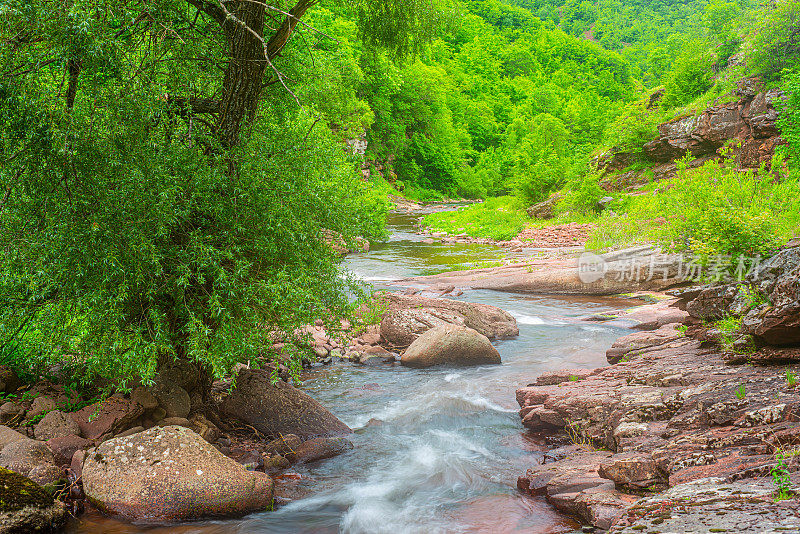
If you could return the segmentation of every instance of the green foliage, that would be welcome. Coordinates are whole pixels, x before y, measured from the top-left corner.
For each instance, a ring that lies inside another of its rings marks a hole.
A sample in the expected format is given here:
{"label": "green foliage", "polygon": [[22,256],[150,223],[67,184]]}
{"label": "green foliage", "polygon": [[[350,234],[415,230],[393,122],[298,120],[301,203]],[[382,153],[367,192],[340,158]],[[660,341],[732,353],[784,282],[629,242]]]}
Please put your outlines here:
{"label": "green foliage", "polygon": [[783,0],[768,3],[759,12],[748,54],[748,62],[752,69],[767,80],[775,81],[786,68],[794,72],[800,64],[800,33],[798,29],[800,25],[800,0]]}
{"label": "green foliage", "polygon": [[725,352],[732,352],[735,339],[741,327],[741,322],[740,318],[733,316],[727,316],[722,319],[714,322],[713,326],[720,332],[720,345]]}
{"label": "green foliage", "polygon": [[731,159],[722,164],[710,162],[696,169],[680,168],[676,178],[666,183],[662,182],[653,192],[630,198],[624,213],[603,213],[598,221],[598,227],[589,244],[593,249],[655,240],[669,250],[697,255],[699,262],[706,265],[724,258],[732,269],[747,268],[753,260],[769,255],[778,246],[793,236],[800,225],[800,186],[795,175],[777,182],[773,174],[766,171],[739,170]]}
{"label": "green foliage", "polygon": [[[621,109],[620,102],[630,98],[633,86],[628,66],[618,55],[549,27],[521,9],[490,0],[474,0],[465,4],[471,13],[465,14],[453,33],[433,42],[428,52],[408,65],[390,63],[382,53],[367,50],[360,59],[365,78],[360,93],[369,103],[376,117],[367,133],[370,142],[367,157],[392,167],[386,178],[393,182],[398,180],[418,197],[427,196],[418,190],[433,190],[446,197],[461,196],[477,198],[513,192],[527,201],[545,196],[561,183],[562,176],[569,170],[576,152],[587,152],[599,140],[607,122]],[[513,26],[514,34],[503,30]]]}
{"label": "green foliage", "polygon": [[438,212],[426,215],[423,221],[424,225],[434,231],[442,231],[452,234],[464,234],[474,237],[483,237],[498,240],[508,240],[515,237],[524,229],[529,219],[516,198],[510,197],[497,197],[451,211]]}
{"label": "green foliage", "polygon": [[781,84],[788,97],[783,104],[777,124],[781,132],[781,136],[788,142],[784,152],[789,158],[789,164],[796,172],[800,167],[800,71],[794,71],[786,70],[783,75]]}
{"label": "green foliage", "polygon": [[789,388],[794,388],[797,384],[797,377],[795,373],[791,370],[787,370],[785,374],[786,383]]}
{"label": "green foliage", "polygon": [[791,499],[795,495],[791,490],[791,477],[786,462],[787,454],[782,450],[778,448],[775,452],[776,465],[772,468],[770,472],[775,490],[775,501]]}
{"label": "green foliage", "polygon": [[559,213],[580,214],[587,214],[597,211],[598,201],[608,193],[600,187],[597,175],[593,173],[587,173],[570,181],[563,189],[564,196],[558,203],[556,208]]}
{"label": "green foliage", "polygon": [[745,384],[741,384],[737,389],[735,393],[737,399],[742,400],[746,397],[746,388]]}
{"label": "green foliage", "polygon": [[718,59],[709,50],[698,54],[697,50],[703,47],[702,43],[694,42],[686,46],[687,50],[676,63],[673,67],[665,84],[665,94],[663,98],[663,104],[668,107],[675,107],[687,104],[705,92],[712,87],[713,67]]}
{"label": "green foliage", "polygon": [[[226,49],[213,20],[196,14],[183,2],[167,2],[145,13],[140,5],[112,1],[99,5],[78,3],[66,10],[59,4],[43,0],[31,3],[5,2],[0,30],[1,40],[21,39],[16,46],[0,48],[0,129],[0,182],[6,192],[0,216],[0,326],[4,359],[26,374],[41,374],[50,362],[73,364],[83,382],[99,375],[123,385],[130,376],[152,377],[160,361],[190,357],[219,377],[236,362],[261,358],[274,332],[288,332],[319,317],[332,319],[350,314],[361,286],[341,274],[335,255],[319,237],[323,228],[339,232],[347,239],[381,236],[386,200],[357,178],[357,162],[344,152],[342,138],[371,124],[373,112],[354,94],[363,77],[355,57],[357,26],[337,20],[331,12],[319,10],[316,22],[342,39],[337,45],[328,41],[314,50],[314,64],[306,67],[307,43],[292,39],[283,50],[282,69],[307,107],[300,110],[287,90],[268,89],[258,108],[258,120],[248,126],[237,146],[224,145],[215,133],[213,116],[190,113],[178,97],[215,97],[221,81],[217,66],[226,62]],[[65,101],[65,69],[79,64],[74,104]]]}

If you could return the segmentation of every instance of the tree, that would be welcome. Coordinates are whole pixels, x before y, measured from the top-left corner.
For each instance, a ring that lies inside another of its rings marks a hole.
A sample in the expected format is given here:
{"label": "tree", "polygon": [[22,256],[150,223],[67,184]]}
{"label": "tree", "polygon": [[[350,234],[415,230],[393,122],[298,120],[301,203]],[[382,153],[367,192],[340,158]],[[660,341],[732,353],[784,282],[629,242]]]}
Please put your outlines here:
{"label": "tree", "polygon": [[[5,253],[0,262],[0,328],[5,358],[71,360],[80,371],[118,380],[139,376],[149,379],[176,360],[195,362],[207,395],[211,376],[227,373],[233,363],[262,356],[277,336],[291,334],[297,326],[321,316],[334,320],[352,308],[347,295],[359,287],[342,275],[320,234],[324,228],[340,232],[346,237],[380,235],[385,203],[360,182],[328,115],[297,106],[295,95],[304,88],[303,59],[311,50],[292,39],[317,0],[299,0],[292,6],[272,5],[253,0],[168,0],[75,2],[4,0],[0,5],[0,101],[2,206],[0,210],[0,241]],[[374,13],[389,13],[375,35],[365,26],[363,39],[401,54],[413,51],[441,20],[436,4],[406,0],[385,3],[369,0],[357,5],[367,23],[375,22]]]}

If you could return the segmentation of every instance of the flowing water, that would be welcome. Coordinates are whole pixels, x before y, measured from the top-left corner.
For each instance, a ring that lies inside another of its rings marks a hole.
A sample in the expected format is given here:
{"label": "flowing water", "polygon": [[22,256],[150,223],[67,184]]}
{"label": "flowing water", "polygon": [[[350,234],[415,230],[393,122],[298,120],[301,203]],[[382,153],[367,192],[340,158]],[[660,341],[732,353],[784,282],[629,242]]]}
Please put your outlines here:
{"label": "flowing water", "polygon": [[[543,499],[523,496],[515,488],[516,478],[543,452],[522,430],[513,391],[547,370],[605,365],[605,351],[616,338],[628,332],[623,326],[582,322],[581,317],[630,305],[630,302],[582,298],[560,298],[469,290],[459,299],[496,305],[515,316],[521,330],[518,338],[496,342],[503,365],[466,368],[409,369],[397,366],[369,367],[341,364],[312,370],[301,386],[354,429],[354,450],[342,456],[290,470],[276,481],[285,492],[300,497],[272,512],[254,514],[243,519],[154,528],[122,524],[90,515],[72,528],[72,532],[219,534],[224,533],[493,533],[561,533],[574,531],[577,524],[555,512]],[[389,218],[390,239],[368,252],[347,257],[347,268],[380,288],[390,281],[407,276],[441,271],[457,266],[499,260],[506,252],[486,245],[422,244],[422,237],[413,233],[413,216],[393,214]]]}

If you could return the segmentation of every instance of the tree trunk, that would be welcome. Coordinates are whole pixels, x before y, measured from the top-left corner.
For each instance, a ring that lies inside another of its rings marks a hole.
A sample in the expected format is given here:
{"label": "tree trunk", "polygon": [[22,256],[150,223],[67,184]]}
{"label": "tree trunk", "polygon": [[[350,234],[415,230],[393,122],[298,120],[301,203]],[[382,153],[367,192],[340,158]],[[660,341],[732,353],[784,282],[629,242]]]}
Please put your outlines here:
{"label": "tree trunk", "polygon": [[230,59],[225,73],[220,111],[217,128],[219,137],[224,146],[232,147],[238,144],[242,127],[246,124],[251,123],[257,110],[262,88],[264,72],[268,65],[265,55],[263,36],[265,9],[261,3],[242,2],[230,10],[238,20],[245,24],[250,30],[228,19],[223,25],[228,43]]}

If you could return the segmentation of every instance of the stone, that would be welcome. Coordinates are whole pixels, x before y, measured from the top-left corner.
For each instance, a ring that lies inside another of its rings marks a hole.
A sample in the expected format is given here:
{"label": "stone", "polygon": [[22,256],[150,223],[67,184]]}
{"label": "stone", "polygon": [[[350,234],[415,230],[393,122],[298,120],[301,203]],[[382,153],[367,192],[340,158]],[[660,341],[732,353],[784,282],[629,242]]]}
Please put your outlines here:
{"label": "stone", "polygon": [[60,411],[55,410],[47,413],[34,427],[34,435],[37,440],[46,441],[55,438],[64,437],[72,435],[79,435],[81,431],[77,423],[67,414]]}
{"label": "stone", "polygon": [[379,297],[388,308],[380,324],[380,338],[393,347],[398,348],[407,347],[424,332],[436,326],[451,324],[472,328],[490,339],[502,339],[514,337],[520,333],[515,319],[508,313],[496,307],[483,304],[475,304],[443,298],[433,298],[386,293]]}
{"label": "stone", "polygon": [[438,365],[470,365],[501,364],[501,359],[499,353],[486,336],[468,327],[452,325],[443,325],[431,329],[420,336],[406,349],[401,358],[401,364],[405,366],[422,368]]}
{"label": "stone", "polygon": [[58,409],[58,404],[51,397],[44,395],[40,395],[33,399],[31,406],[26,415],[29,419],[46,413],[50,411]]}
{"label": "stone", "polygon": [[92,443],[91,441],[76,435],[65,436],[49,439],[46,443],[54,455],[54,460],[57,465],[65,465],[69,466],[75,453],[79,450],[83,450],[89,447]]}
{"label": "stone", "polygon": [[191,423],[188,419],[180,417],[167,417],[158,422],[158,426],[162,427],[171,426],[178,426],[186,428],[191,428]]}
{"label": "stone", "polygon": [[0,514],[0,532],[9,534],[18,533],[43,533],[57,531],[62,527],[68,517],[66,507],[43,488],[29,479],[12,471],[0,467]]}
{"label": "stone", "polygon": [[603,478],[609,479],[620,485],[640,489],[648,488],[665,484],[666,480],[659,470],[654,460],[646,455],[632,454],[625,455],[615,455],[610,462],[601,464],[598,471],[599,475]]}
{"label": "stone", "polygon": [[551,196],[547,199],[527,208],[526,212],[529,217],[536,219],[552,219],[555,215],[555,207],[559,201],[563,198],[563,195],[557,193]]}
{"label": "stone", "polygon": [[186,390],[179,386],[175,385],[157,385],[151,391],[153,395],[158,401],[159,406],[165,410],[167,418],[177,417],[180,418],[185,418],[189,415],[191,407],[191,400],[189,395]]}
{"label": "stone", "polygon": [[66,475],[63,468],[53,464],[41,464],[34,467],[28,472],[27,477],[41,486],[51,486],[65,479]]}
{"label": "stone", "polygon": [[25,414],[25,410],[23,406],[14,402],[9,401],[0,405],[0,423],[8,423],[16,421],[21,421]]}
{"label": "stone", "polygon": [[0,451],[8,445],[12,443],[25,440],[30,439],[29,437],[18,432],[6,426],[0,425]]}
{"label": "stone", "polygon": [[189,419],[190,427],[204,439],[209,443],[213,443],[217,441],[221,435],[219,428],[210,421],[202,413],[194,413]]}
{"label": "stone", "polygon": [[76,478],[82,477],[82,471],[83,465],[85,461],[86,455],[86,450],[80,449],[75,452],[70,463],[70,471],[74,474]]}
{"label": "stone", "polygon": [[132,391],[131,396],[131,400],[138,403],[146,410],[151,410],[156,408],[159,404],[158,400],[149,389],[141,386],[139,386]]}
{"label": "stone", "polygon": [[277,454],[285,456],[290,453],[292,453],[301,445],[302,441],[297,435],[292,434],[288,434],[271,441],[265,446],[265,452],[269,454]]}
{"label": "stone", "polygon": [[0,452],[0,466],[26,476],[30,473],[33,468],[44,464],[55,465],[54,455],[48,446],[43,442],[30,439],[26,439],[7,444]]}
{"label": "stone", "polygon": [[264,464],[265,469],[272,470],[278,470],[288,468],[291,464],[288,459],[280,455],[276,455],[265,459]]}
{"label": "stone", "polygon": [[329,458],[342,454],[354,448],[353,444],[348,439],[341,437],[333,438],[315,438],[304,442],[295,449],[293,455],[296,462],[301,463],[307,463]]}
{"label": "stone", "polygon": [[267,509],[273,503],[273,483],[269,476],[260,472],[248,471],[235,461],[225,456],[191,430],[181,427],[170,426],[152,428],[129,437],[110,439],[87,454],[82,473],[84,490],[89,500],[104,513],[130,521],[161,522],[185,521],[213,516],[239,516],[254,511]]}
{"label": "stone", "polygon": [[157,386],[161,385],[169,387],[176,386],[181,388],[190,393],[196,389],[200,381],[201,371],[195,362],[185,359],[178,358],[167,362],[165,361],[159,362],[157,374],[155,381]]}
{"label": "stone", "polygon": [[304,439],[323,436],[327,437],[348,434],[353,431],[318,402],[302,391],[280,380],[272,384],[270,374],[263,370],[245,369],[238,374],[235,387],[229,396],[225,397],[221,404],[221,412],[227,416],[247,423],[266,436],[275,438],[288,434],[294,434]]}
{"label": "stone", "polygon": [[0,392],[11,393],[15,392],[21,384],[21,381],[13,369],[6,365],[0,365]]}
{"label": "stone", "polygon": [[69,415],[79,426],[81,435],[88,439],[95,439],[105,434],[115,434],[134,426],[135,421],[145,412],[142,406],[132,400],[115,397],[111,397],[105,400],[86,407]]}

